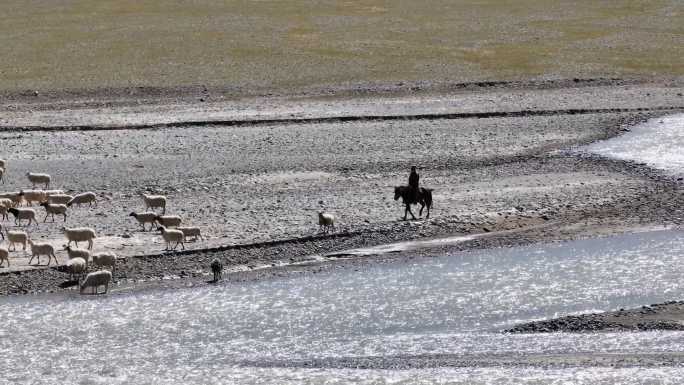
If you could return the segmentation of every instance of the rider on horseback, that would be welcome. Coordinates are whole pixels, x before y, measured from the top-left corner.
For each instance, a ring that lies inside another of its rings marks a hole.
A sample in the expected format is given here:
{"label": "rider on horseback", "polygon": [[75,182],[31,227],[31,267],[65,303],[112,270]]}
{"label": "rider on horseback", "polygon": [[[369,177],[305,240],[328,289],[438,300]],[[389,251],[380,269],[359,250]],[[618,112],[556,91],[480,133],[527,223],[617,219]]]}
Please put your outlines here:
{"label": "rider on horseback", "polygon": [[417,203],[418,202],[419,194],[419,181],[420,177],[416,171],[416,166],[412,166],[411,168],[411,172],[410,174],[408,184],[410,188],[411,186],[412,192],[413,202]]}

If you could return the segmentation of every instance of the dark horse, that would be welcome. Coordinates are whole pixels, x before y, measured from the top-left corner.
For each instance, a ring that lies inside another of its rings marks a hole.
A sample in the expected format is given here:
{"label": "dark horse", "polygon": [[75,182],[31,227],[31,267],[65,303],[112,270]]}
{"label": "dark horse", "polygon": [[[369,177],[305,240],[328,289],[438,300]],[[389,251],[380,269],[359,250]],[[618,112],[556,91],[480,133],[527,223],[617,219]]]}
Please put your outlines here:
{"label": "dark horse", "polygon": [[394,200],[396,201],[401,197],[405,206],[405,212],[403,220],[406,220],[407,213],[410,213],[413,219],[416,219],[410,208],[410,204],[419,204],[422,205],[418,216],[422,216],[423,209],[427,207],[427,212],[426,219],[429,218],[430,213],[430,209],[432,205],[432,189],[423,188],[419,188],[417,196],[417,200],[410,186],[397,186],[395,189]]}

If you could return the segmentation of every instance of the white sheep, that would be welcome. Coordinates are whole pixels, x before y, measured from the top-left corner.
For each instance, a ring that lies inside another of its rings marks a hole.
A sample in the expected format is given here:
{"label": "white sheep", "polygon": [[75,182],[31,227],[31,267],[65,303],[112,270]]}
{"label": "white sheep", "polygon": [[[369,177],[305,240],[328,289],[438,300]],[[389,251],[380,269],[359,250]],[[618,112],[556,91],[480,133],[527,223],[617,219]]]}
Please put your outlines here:
{"label": "white sheep", "polygon": [[12,231],[7,231],[7,240],[9,244],[10,251],[16,251],[16,247],[15,244],[22,244],[24,252],[26,249],[26,245],[28,240],[28,236],[27,232],[14,230]]}
{"label": "white sheep", "polygon": [[156,218],[157,214],[154,212],[148,212],[140,213],[132,212],[128,215],[132,217],[133,217],[141,224],[143,232],[144,231],[146,231],[145,226],[146,222],[151,224],[150,229],[151,231],[153,227],[156,227]]}
{"label": "white sheep", "polygon": [[111,271],[114,272],[117,255],[111,252],[102,252],[97,254],[92,255],[92,265],[102,267],[107,266],[111,267]]}
{"label": "white sheep", "polygon": [[48,197],[54,195],[62,195],[64,194],[64,190],[59,189],[55,189],[53,190],[43,190],[44,192]]}
{"label": "white sheep", "polygon": [[0,198],[9,199],[10,199],[12,203],[11,204],[12,207],[15,207],[19,205],[23,199],[23,197],[19,195],[19,192],[3,192],[5,193],[0,193]]}
{"label": "white sheep", "polygon": [[97,201],[95,193],[91,192],[86,192],[84,193],[78,194],[74,196],[71,200],[67,202],[67,206],[69,207],[73,205],[73,204],[77,204],[80,208],[81,203],[82,204],[88,203],[90,207],[94,202],[97,207]]}
{"label": "white sheep", "polygon": [[167,201],[167,197],[160,195],[149,195],[142,193],[141,194],[145,205],[145,209],[152,209],[153,211],[157,208],[162,208],[162,214],[165,214],[165,210]]}
{"label": "white sheep", "polygon": [[177,227],[177,231],[178,230],[182,231],[186,240],[187,240],[188,237],[193,237],[193,240],[196,241],[198,237],[199,238],[203,240],[205,239],[201,236],[201,231],[199,227]]}
{"label": "white sheep", "polygon": [[92,289],[91,294],[98,294],[98,290],[100,286],[104,286],[105,288],[104,294],[107,294],[109,282],[112,280],[112,273],[105,270],[89,273],[83,281],[80,286],[80,293],[83,294],[86,288],[91,287]]}
{"label": "white sheep", "polygon": [[91,256],[91,252],[89,250],[77,248],[73,248],[67,245],[63,245],[64,249],[68,252],[67,253],[69,259],[82,258],[85,262],[87,266]]}
{"label": "white sheep", "polygon": [[45,189],[48,189],[51,181],[51,179],[50,175],[42,173],[36,173],[28,172],[26,175],[29,180],[32,184],[34,189],[35,189],[36,184],[43,184]]}
{"label": "white sheep", "polygon": [[33,221],[37,227],[38,223],[36,219],[36,213],[34,209],[28,208],[9,208],[8,211],[10,213],[15,217],[15,225],[20,225],[21,220],[27,220],[29,221],[27,225],[28,227]]}
{"label": "white sheep", "polygon": [[159,224],[164,226],[167,227],[177,227],[181,224],[182,220],[179,216],[171,215],[167,215],[169,216],[163,215],[165,216],[156,216],[155,219]]}
{"label": "white sheep", "polygon": [[176,242],[173,248],[174,251],[179,244],[180,244],[183,250],[184,248],[184,235],[182,231],[178,230],[168,229],[164,226],[160,226],[159,228],[161,232],[163,238],[166,243],[166,249],[164,250],[168,250],[172,242]]}
{"label": "white sheep", "polygon": [[66,204],[73,199],[73,196],[65,194],[60,194],[50,195],[48,194],[47,200],[49,203],[56,204]]}
{"label": "white sheep", "polygon": [[9,256],[9,252],[7,248],[3,247],[0,247],[0,267],[2,266],[3,262],[3,261],[7,261],[7,266],[9,269],[10,265]]}
{"label": "white sheep", "polygon": [[47,243],[35,243],[29,238],[28,242],[31,247],[31,251],[32,255],[28,263],[30,265],[33,258],[38,257],[38,264],[40,264],[40,255],[48,255],[48,266],[50,263],[52,258],[54,258],[56,263],[58,263],[54,250],[54,248],[51,244]]}
{"label": "white sheep", "polygon": [[320,212],[318,213],[319,223],[319,231],[324,231],[322,232],[326,233],[330,230],[335,231],[335,226],[334,224],[335,218],[333,214]]}
{"label": "white sheep", "polygon": [[73,281],[74,275],[83,276],[81,275],[87,271],[87,262],[82,258],[74,258],[66,262],[65,267],[65,271],[70,274],[70,279]]}
{"label": "white sheep", "polygon": [[52,204],[44,202],[39,205],[44,207],[46,211],[46,215],[43,222],[46,222],[48,216],[52,216],[52,220],[54,223],[54,216],[55,214],[59,215],[63,215],[65,223],[67,219],[67,206],[64,204]]}
{"label": "white sheep", "polygon": [[20,190],[19,195],[25,201],[27,206],[31,206],[33,202],[39,203],[47,200],[47,194],[42,190]]}
{"label": "white sheep", "polygon": [[78,242],[88,242],[88,249],[92,251],[93,243],[93,239],[96,238],[96,232],[91,228],[69,228],[63,227],[63,231],[68,241],[67,246],[70,246],[71,242],[75,242],[75,243],[78,248]]}

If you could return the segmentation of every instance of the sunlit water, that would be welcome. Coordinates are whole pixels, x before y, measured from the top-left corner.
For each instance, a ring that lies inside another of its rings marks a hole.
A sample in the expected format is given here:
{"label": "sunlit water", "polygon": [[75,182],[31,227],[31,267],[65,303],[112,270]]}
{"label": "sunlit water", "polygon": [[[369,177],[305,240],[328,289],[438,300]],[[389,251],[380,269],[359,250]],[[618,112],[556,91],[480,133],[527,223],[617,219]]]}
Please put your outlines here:
{"label": "sunlit water", "polygon": [[684,251],[684,234],[678,231],[661,231],[548,245],[461,253],[448,256],[418,259],[408,263],[389,264],[249,283],[226,283],[218,286],[90,297],[27,296],[2,299],[0,331],[0,383],[156,384],[253,383],[358,383],[362,384],[469,383],[585,383],[589,384],[658,383],[677,383],[684,375],[684,368],[591,368],[487,367],[396,370],[315,368],[309,369],[279,367],[278,362],[329,357],[399,356],[428,354],[620,352],[625,353],[678,352],[684,345],[684,332],[663,332],[591,334],[508,335],[497,332],[517,322],[576,312],[636,306],[684,297],[681,268]]}
{"label": "sunlit water", "polygon": [[684,175],[684,127],[684,114],[677,114],[659,118],[653,119],[633,127],[626,133],[615,138],[597,142],[585,147],[586,151],[614,158],[642,162],[654,167],[676,175]]}

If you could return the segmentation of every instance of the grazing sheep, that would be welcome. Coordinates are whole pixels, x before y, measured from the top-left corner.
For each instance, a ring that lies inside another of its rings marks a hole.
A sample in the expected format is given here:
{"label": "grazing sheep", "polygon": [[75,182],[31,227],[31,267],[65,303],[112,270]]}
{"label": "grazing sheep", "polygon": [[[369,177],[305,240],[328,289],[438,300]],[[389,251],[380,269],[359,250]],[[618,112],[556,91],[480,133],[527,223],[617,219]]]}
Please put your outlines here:
{"label": "grazing sheep", "polygon": [[21,220],[27,220],[29,221],[27,225],[28,227],[33,221],[37,227],[38,223],[36,219],[36,213],[34,209],[28,208],[9,208],[8,211],[10,213],[15,217],[15,225],[20,225]]}
{"label": "grazing sheep", "polygon": [[97,202],[95,193],[91,192],[86,192],[84,193],[78,194],[74,196],[71,200],[67,202],[67,206],[69,207],[74,204],[76,204],[80,207],[81,203],[82,204],[88,203],[90,207],[94,202],[97,207]]}
{"label": "grazing sheep", "polygon": [[61,194],[49,195],[49,193],[47,199],[49,203],[56,204],[66,204],[73,199],[73,196],[64,194]]}
{"label": "grazing sheep", "polygon": [[38,265],[40,265],[40,255],[48,255],[48,261],[47,265],[49,265],[53,257],[56,263],[58,263],[54,250],[53,246],[47,243],[35,243],[29,238],[28,242],[31,247],[32,256],[28,263],[30,265],[33,258],[38,257]]}
{"label": "grazing sheep", "polygon": [[12,199],[8,198],[0,197],[0,205],[7,207],[7,208],[12,207],[14,206],[14,202]]}
{"label": "grazing sheep", "polygon": [[16,247],[15,244],[18,243],[23,245],[23,250],[26,251],[26,245],[28,240],[28,236],[27,232],[14,230],[15,231],[7,231],[7,238],[9,245],[11,251],[16,251]]}
{"label": "grazing sheep", "polygon": [[51,204],[47,202],[42,202],[44,203],[40,203],[40,206],[44,207],[46,211],[46,215],[43,222],[46,222],[48,216],[52,216],[52,220],[54,223],[54,216],[55,214],[59,215],[63,215],[65,223],[67,219],[67,206],[64,204]]}
{"label": "grazing sheep", "polygon": [[210,266],[213,273],[214,278],[214,282],[218,282],[221,279],[222,275],[223,266],[219,259],[216,258],[212,261]]}
{"label": "grazing sheep", "polygon": [[74,280],[74,275],[79,275],[79,279],[87,270],[87,263],[84,259],[80,258],[74,258],[66,262],[65,267],[65,271],[70,274],[70,280]]}
{"label": "grazing sheep", "polygon": [[150,229],[151,231],[153,227],[156,227],[156,218],[157,214],[153,212],[149,212],[139,213],[133,212],[128,215],[132,217],[133,217],[141,224],[143,232],[144,231],[146,231],[145,226],[146,222],[151,224]]}
{"label": "grazing sheep", "polygon": [[177,230],[179,230],[183,232],[184,236],[187,240],[188,237],[193,237],[193,241],[196,241],[198,237],[203,240],[205,239],[201,236],[201,231],[199,227],[177,227]]}
{"label": "grazing sheep", "polygon": [[86,267],[91,257],[91,253],[90,251],[85,249],[73,248],[69,246],[65,245],[63,245],[65,251],[66,249],[68,256],[69,259],[81,258],[85,261],[86,265]]}
{"label": "grazing sheep", "polygon": [[0,247],[0,267],[2,266],[3,262],[3,261],[7,261],[7,266],[9,269],[10,265],[9,256],[9,252],[7,248],[3,247]]}
{"label": "grazing sheep", "polygon": [[19,205],[23,199],[23,197],[19,195],[19,192],[3,192],[5,193],[0,193],[0,198],[8,199],[11,200],[11,207],[15,207]]}
{"label": "grazing sheep", "polygon": [[115,269],[116,259],[117,258],[115,254],[111,252],[101,252],[103,253],[93,254],[92,257],[92,265],[102,267],[107,266],[111,267],[111,271],[114,272]]}
{"label": "grazing sheep", "polygon": [[333,214],[320,212],[318,213],[319,223],[319,231],[326,233],[330,230],[335,231],[335,227],[334,222],[335,218]]}
{"label": "grazing sheep", "polygon": [[155,219],[160,225],[162,225],[166,227],[178,227],[181,223],[182,219],[178,216],[174,216],[168,215],[170,216],[156,216]]}
{"label": "grazing sheep", "polygon": [[63,231],[68,241],[67,246],[70,246],[71,242],[75,242],[75,243],[78,248],[78,242],[88,242],[88,249],[92,250],[93,243],[93,239],[96,238],[96,232],[91,228],[69,228],[63,227]]}
{"label": "grazing sheep", "polygon": [[160,195],[149,195],[142,193],[141,194],[145,205],[145,209],[152,209],[153,211],[157,208],[162,208],[162,214],[165,214],[165,210],[167,201],[167,197]]}
{"label": "grazing sheep", "polygon": [[28,172],[26,175],[29,180],[32,184],[34,189],[35,189],[36,184],[43,184],[45,189],[48,189],[51,181],[51,179],[50,175],[42,173],[34,173]]}
{"label": "grazing sheep", "polygon": [[39,203],[47,200],[47,195],[45,191],[39,190],[21,190],[18,195],[25,201],[27,206],[31,206],[33,202]]}
{"label": "grazing sheep", "polygon": [[179,243],[184,251],[184,236],[183,232],[179,230],[167,229],[163,226],[159,226],[162,236],[166,243],[166,250],[168,251],[170,246],[172,242],[176,242],[172,250],[175,250]]}
{"label": "grazing sheep", "polygon": [[91,294],[98,294],[98,290],[100,286],[104,286],[105,290],[103,294],[107,294],[109,282],[112,280],[112,273],[105,270],[89,273],[83,281],[80,286],[80,293],[83,294],[86,288],[91,287],[92,289]]}

